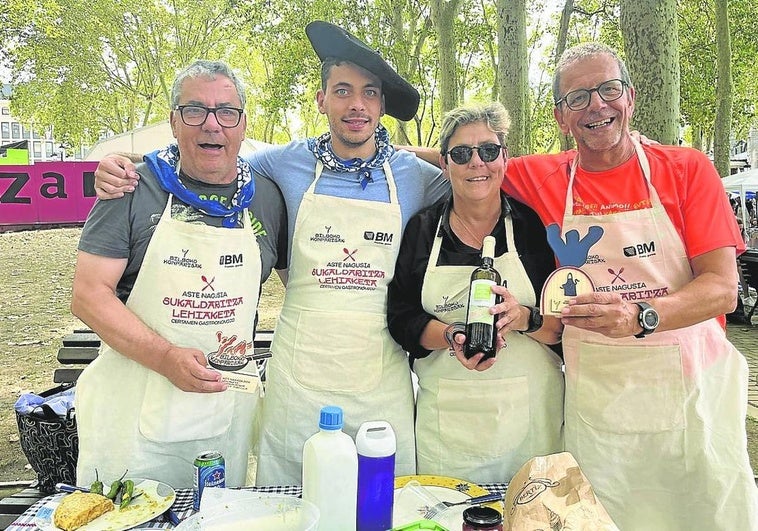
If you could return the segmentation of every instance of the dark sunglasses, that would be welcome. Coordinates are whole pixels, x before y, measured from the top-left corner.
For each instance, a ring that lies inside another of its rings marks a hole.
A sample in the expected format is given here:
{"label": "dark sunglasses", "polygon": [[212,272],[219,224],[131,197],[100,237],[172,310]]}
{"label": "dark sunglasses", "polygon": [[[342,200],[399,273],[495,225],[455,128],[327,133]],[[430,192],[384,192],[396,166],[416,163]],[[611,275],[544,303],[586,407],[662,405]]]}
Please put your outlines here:
{"label": "dark sunglasses", "polygon": [[486,163],[491,162],[498,158],[502,149],[502,146],[494,143],[486,143],[479,146],[464,146],[462,145],[456,146],[448,150],[444,155],[449,154],[452,161],[459,165],[468,163],[472,158],[474,150],[476,150],[481,160]]}

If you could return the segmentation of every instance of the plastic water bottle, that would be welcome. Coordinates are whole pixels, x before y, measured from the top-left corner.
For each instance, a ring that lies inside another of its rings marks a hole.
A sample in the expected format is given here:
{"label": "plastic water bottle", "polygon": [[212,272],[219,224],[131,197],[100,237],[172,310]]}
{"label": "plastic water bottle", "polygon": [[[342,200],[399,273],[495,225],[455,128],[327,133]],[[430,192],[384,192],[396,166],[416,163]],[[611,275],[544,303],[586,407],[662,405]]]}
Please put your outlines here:
{"label": "plastic water bottle", "polygon": [[396,441],[395,435],[390,424],[385,421],[370,421],[362,424],[356,436],[356,442],[358,457],[357,531],[385,531],[392,528],[392,521],[394,490],[394,480]]}
{"label": "plastic water bottle", "polygon": [[343,410],[337,406],[326,406],[321,409],[319,424],[320,431],[309,438],[305,443],[303,450],[303,483],[302,498],[315,504],[320,511],[319,530],[328,531],[353,531],[356,526],[356,514],[358,461],[355,443],[351,437],[343,432]]}

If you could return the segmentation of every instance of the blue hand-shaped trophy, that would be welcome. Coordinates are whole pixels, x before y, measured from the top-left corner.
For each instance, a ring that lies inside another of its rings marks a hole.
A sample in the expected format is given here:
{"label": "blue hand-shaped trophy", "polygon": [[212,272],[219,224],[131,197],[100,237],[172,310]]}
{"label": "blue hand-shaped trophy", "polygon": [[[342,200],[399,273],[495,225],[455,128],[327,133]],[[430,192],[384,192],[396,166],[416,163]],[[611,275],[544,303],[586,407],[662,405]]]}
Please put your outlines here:
{"label": "blue hand-shaped trophy", "polygon": [[560,315],[562,308],[568,305],[569,299],[583,293],[588,293],[594,291],[594,284],[589,276],[579,268],[587,262],[591,247],[600,240],[604,232],[600,226],[590,226],[586,235],[580,238],[579,231],[572,229],[562,236],[558,224],[552,224],[546,227],[548,241],[556,256],[560,265],[547,279],[542,291],[540,308],[543,314]]}

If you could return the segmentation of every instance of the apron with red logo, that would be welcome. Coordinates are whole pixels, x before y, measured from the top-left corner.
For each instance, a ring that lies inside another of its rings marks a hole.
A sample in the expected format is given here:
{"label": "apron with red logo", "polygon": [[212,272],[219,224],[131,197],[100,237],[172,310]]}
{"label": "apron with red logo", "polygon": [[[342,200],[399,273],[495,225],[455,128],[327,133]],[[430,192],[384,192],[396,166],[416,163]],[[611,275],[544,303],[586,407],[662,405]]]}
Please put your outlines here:
{"label": "apron with red logo", "polygon": [[[656,332],[642,339],[632,337],[615,339],[567,325],[563,333],[563,345],[566,368],[565,449],[574,455],[615,523],[623,530],[737,530],[758,529],[756,489],[745,448],[745,430],[747,367],[744,357],[730,344],[715,318],[677,330]],[[561,235],[565,238],[568,231],[577,230],[581,238],[593,226],[603,228],[602,238],[590,249],[591,260],[581,268],[593,279],[597,291],[616,291],[629,301],[648,300],[674,292],[694,278],[683,243],[650,181],[650,171],[645,152],[635,143],[637,154],[650,194],[651,208],[599,216],[573,215],[573,185],[577,161],[572,166]]]}
{"label": "apron with red logo", "polygon": [[390,193],[390,203],[341,198],[314,193],[323,168],[319,160],[314,181],[304,195],[297,214],[285,299],[272,344],[273,356],[267,364],[266,398],[263,402],[256,481],[260,485],[301,484],[302,450],[306,439],[318,431],[319,411],[324,405],[338,405],[344,410],[344,431],[354,438],[363,421],[387,420],[397,436],[396,475],[415,474],[413,419],[414,400],[407,355],[389,334],[386,318],[387,287],[392,278],[401,238],[402,222],[395,184],[389,164],[383,165]]}
{"label": "apron with red logo", "polygon": [[[226,462],[226,486],[242,486],[245,482],[259,392],[192,393],[180,390],[164,377],[103,344],[98,358],[87,367],[77,382],[76,408],[80,447],[77,469],[77,485],[87,485],[95,479],[95,467],[101,478],[119,478],[128,468],[130,477],[156,479],[177,488],[192,488],[194,475],[193,462],[199,453],[210,450],[220,451]],[[207,355],[220,350],[252,350],[254,321],[260,285],[260,254],[248,211],[243,211],[244,229],[229,229],[171,219],[172,195],[151,239],[134,286],[126,305],[149,327],[173,344],[201,349]]]}

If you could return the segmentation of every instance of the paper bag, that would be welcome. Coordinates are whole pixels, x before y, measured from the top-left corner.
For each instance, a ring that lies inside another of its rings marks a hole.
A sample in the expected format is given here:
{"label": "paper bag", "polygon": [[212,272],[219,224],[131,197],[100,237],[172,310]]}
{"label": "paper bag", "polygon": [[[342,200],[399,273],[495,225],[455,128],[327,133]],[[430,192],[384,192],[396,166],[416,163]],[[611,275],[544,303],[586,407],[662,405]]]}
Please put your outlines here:
{"label": "paper bag", "polygon": [[597,498],[588,480],[581,471],[578,464],[570,453],[564,452],[530,459],[516,474],[511,481],[506,492],[504,517],[505,523],[504,529],[512,531],[619,531],[617,527]]}

